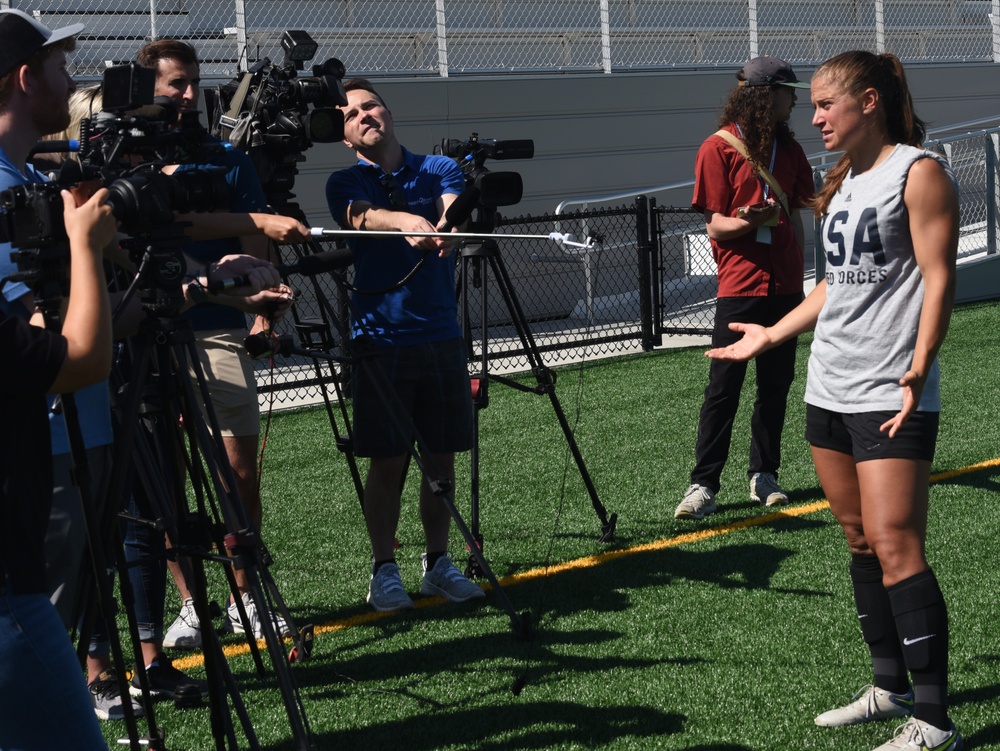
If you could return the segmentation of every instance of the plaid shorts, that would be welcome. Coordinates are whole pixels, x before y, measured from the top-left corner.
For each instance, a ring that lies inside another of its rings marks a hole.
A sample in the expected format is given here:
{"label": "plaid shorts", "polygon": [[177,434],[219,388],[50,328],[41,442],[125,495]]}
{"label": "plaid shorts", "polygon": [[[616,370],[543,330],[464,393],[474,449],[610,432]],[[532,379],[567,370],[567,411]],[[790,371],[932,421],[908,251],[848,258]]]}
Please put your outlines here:
{"label": "plaid shorts", "polygon": [[355,455],[363,457],[389,457],[406,454],[418,434],[430,453],[454,453],[469,450],[472,444],[472,397],[465,350],[462,339],[457,339],[397,347],[377,348],[358,359],[353,378],[353,435]]}

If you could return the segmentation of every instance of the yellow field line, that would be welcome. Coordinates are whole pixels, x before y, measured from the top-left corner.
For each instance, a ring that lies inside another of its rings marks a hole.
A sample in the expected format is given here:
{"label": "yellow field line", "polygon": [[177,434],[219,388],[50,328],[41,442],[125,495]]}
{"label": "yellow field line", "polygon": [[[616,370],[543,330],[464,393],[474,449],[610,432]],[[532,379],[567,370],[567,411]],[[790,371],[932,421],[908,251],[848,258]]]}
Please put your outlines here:
{"label": "yellow field line", "polygon": [[[506,587],[568,571],[587,569],[628,556],[656,551],[702,541],[718,536],[766,524],[780,519],[802,516],[829,508],[829,501],[823,500],[799,506],[786,507],[778,511],[740,520],[727,524],[703,529],[623,549],[614,550],[566,562],[529,570],[498,579],[501,586]],[[316,626],[313,633],[317,636],[375,622],[384,618],[393,616],[397,613],[368,612]],[[1000,466],[1000,457],[953,470],[948,470],[933,474],[930,479],[931,483],[939,482],[986,469]],[[194,654],[186,657],[173,660],[174,667],[183,670],[201,666],[204,660],[202,654]],[[245,643],[223,646],[223,652],[227,659],[249,653],[249,646]],[[414,604],[417,609],[440,605],[446,601],[438,596],[417,599]],[[266,644],[261,639],[257,645],[263,650]],[[488,590],[492,588],[487,582],[483,588]]]}

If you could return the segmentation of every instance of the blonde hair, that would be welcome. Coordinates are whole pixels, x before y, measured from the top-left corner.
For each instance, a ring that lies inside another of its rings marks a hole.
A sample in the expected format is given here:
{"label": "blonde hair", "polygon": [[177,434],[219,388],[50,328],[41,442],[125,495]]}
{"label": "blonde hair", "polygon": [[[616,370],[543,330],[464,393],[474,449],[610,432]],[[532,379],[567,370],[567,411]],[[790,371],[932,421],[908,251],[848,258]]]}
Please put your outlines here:
{"label": "blonde hair", "polygon": [[72,140],[79,139],[82,119],[90,118],[101,111],[103,98],[101,85],[97,84],[76,90],[70,97],[69,102],[70,123],[65,130],[44,136],[42,140]]}

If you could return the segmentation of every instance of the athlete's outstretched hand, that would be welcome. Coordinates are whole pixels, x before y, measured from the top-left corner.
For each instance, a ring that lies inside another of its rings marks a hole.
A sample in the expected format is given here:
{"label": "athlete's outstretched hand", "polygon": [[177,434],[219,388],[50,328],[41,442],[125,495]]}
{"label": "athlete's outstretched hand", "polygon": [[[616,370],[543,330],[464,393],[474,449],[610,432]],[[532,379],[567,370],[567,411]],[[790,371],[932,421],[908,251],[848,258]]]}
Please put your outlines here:
{"label": "athlete's outstretched hand", "polygon": [[729,329],[736,332],[742,332],[743,336],[739,341],[725,347],[710,349],[704,354],[708,357],[719,360],[744,361],[751,359],[773,346],[765,327],[757,324],[735,323],[729,323]]}

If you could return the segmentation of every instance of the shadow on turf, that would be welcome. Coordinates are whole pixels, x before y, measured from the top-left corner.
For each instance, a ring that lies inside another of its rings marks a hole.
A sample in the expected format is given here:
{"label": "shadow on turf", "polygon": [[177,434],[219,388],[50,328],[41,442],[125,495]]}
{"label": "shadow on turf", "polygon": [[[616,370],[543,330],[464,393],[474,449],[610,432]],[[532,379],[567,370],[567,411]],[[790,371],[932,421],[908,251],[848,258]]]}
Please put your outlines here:
{"label": "shadow on turf", "polygon": [[[683,716],[643,706],[595,707],[569,702],[520,702],[515,708],[508,705],[456,711],[379,724],[368,727],[316,735],[319,749],[390,747],[410,751],[430,751],[444,747],[473,747],[480,751],[498,751],[520,749],[551,749],[576,744],[586,747],[606,745],[622,738],[648,739],[683,732]],[[739,751],[739,747],[727,747]]]}

